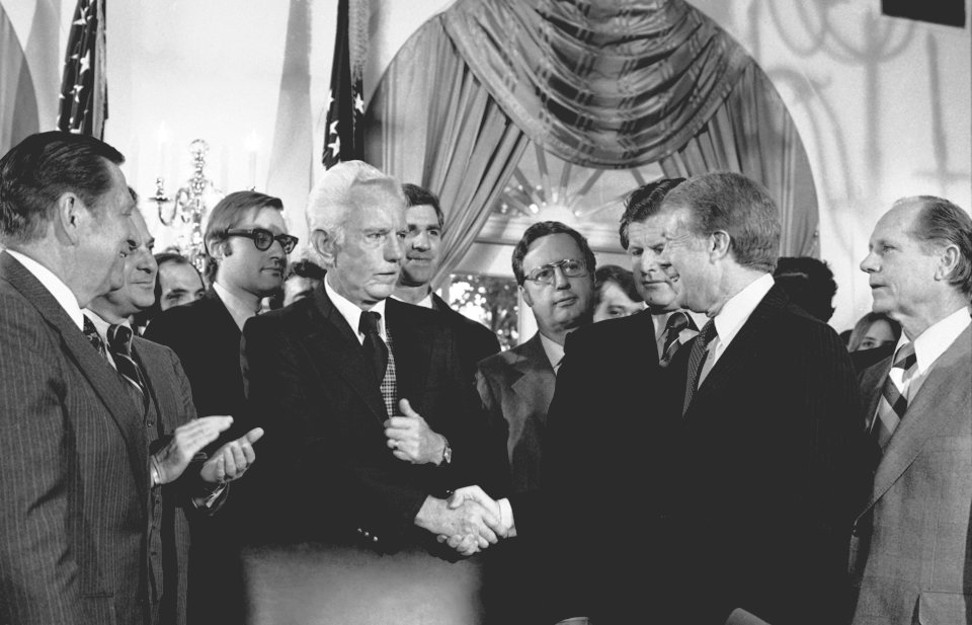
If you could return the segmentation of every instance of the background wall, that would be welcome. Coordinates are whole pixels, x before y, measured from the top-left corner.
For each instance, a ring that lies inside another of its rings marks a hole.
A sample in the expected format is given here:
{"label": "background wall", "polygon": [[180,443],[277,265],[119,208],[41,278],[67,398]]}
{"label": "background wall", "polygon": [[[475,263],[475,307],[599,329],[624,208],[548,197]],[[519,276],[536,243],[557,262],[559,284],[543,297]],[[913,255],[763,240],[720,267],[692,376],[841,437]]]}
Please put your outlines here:
{"label": "background wall", "polygon": [[[866,277],[856,269],[875,221],[898,196],[926,193],[947,196],[969,211],[972,202],[972,38],[969,30],[881,16],[879,0],[697,0],[692,3],[716,20],[749,51],[773,80],[789,108],[809,153],[820,202],[820,247],[840,283],[833,326],[843,330],[871,306]],[[305,236],[302,210],[307,191],[319,166],[332,53],[337,0],[205,0],[127,0],[108,3],[109,116],[105,138],[128,155],[127,176],[143,197],[155,194],[155,177],[164,176],[169,194],[190,175],[189,142],[203,137],[211,146],[207,174],[225,191],[254,187],[283,197],[290,226],[298,236]],[[453,0],[372,0],[371,55],[365,82],[367,98],[400,45],[428,18],[448,7]],[[0,0],[21,41],[63,50],[74,0]],[[62,52],[31,57],[35,81],[59,77]],[[176,236],[149,214],[150,224],[163,246]],[[44,16],[61,15],[57,26]],[[972,0],[966,0],[966,14],[972,14]]]}

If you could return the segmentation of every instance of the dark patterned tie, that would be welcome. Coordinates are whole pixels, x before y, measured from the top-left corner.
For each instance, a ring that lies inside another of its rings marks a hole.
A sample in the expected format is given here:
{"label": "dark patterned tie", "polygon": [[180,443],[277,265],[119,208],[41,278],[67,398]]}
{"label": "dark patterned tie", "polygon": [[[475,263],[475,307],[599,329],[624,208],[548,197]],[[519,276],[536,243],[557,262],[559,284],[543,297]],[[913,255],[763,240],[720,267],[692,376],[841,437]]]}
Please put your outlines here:
{"label": "dark patterned tie", "polygon": [[144,401],[145,395],[145,382],[140,368],[132,356],[131,345],[133,334],[131,328],[125,325],[115,324],[109,327],[107,334],[109,350],[119,372],[139,393]]}
{"label": "dark patterned tie", "polygon": [[694,342],[689,355],[686,385],[683,406],[683,416],[686,412],[697,388],[699,377],[706,358],[708,345],[715,338],[717,334],[713,319],[709,319],[703,327]]}
{"label": "dark patterned tie", "polygon": [[891,370],[898,369],[903,370],[903,387],[899,388],[892,379],[890,370],[883,384],[882,391],[874,421],[871,428],[871,434],[873,439],[883,452],[895,430],[904,416],[907,409],[908,401],[904,394],[909,380],[917,363],[913,342],[903,345],[896,355]]}
{"label": "dark patterned tie", "polygon": [[378,312],[365,311],[360,316],[358,329],[364,336],[362,350],[366,361],[372,365],[376,380],[380,383],[384,380],[388,362],[388,348],[379,333],[378,326],[381,316]]}
{"label": "dark patterned tie", "polygon": [[85,337],[92,346],[102,357],[106,356],[105,346],[93,322],[85,315],[83,315],[83,332]]}
{"label": "dark patterned tie", "polygon": [[681,332],[687,328],[695,329],[694,324],[688,314],[683,311],[676,311],[669,316],[666,324],[662,354],[659,360],[660,367],[667,367],[682,344],[679,340]]}

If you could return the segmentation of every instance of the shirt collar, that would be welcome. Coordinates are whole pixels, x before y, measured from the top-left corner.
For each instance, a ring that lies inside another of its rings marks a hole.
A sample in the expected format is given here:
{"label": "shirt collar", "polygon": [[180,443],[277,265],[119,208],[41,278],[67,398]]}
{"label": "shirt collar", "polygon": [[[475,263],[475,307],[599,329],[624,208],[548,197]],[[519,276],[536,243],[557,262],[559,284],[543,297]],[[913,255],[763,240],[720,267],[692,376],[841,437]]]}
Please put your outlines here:
{"label": "shirt collar", "polygon": [[259,299],[255,310],[251,305],[235,295],[227,289],[217,282],[213,282],[213,288],[233,318],[236,324],[241,330],[248,319],[256,315],[259,311]]}
{"label": "shirt collar", "polygon": [[[917,363],[917,374],[922,374],[951,346],[958,337],[972,322],[968,308],[963,307],[929,327],[914,340],[914,346]],[[900,348],[909,342],[908,338],[902,333],[895,351],[896,355]]]}
{"label": "shirt collar", "polygon": [[421,300],[413,304],[410,302],[406,302],[400,298],[394,295],[391,296],[391,298],[404,303],[409,303],[409,304],[430,309],[434,308],[433,304],[432,293],[431,292]]}
{"label": "shirt collar", "polygon": [[759,304],[774,285],[775,281],[772,275],[767,273],[756,279],[724,304],[721,310],[714,318],[718,339],[723,345],[728,345],[748,319]]}
{"label": "shirt collar", "polygon": [[[330,284],[329,273],[324,280],[325,290],[332,303],[338,311],[345,319],[354,333],[360,337],[362,336],[358,329],[360,322],[360,316],[363,311],[360,307],[349,300],[335,290]],[[379,334],[384,340],[388,340],[385,325],[385,300],[379,300],[369,311],[375,312],[381,314],[381,320],[379,323]]]}
{"label": "shirt collar", "polygon": [[556,372],[565,353],[564,346],[548,338],[542,334],[539,334],[541,343],[545,353],[552,367]]}
{"label": "shirt collar", "polygon": [[706,323],[708,319],[704,313],[699,313],[686,309],[679,309],[676,311],[670,311],[652,315],[656,340],[660,340],[663,338],[668,320],[674,312],[686,312],[695,325],[695,331],[699,330]]}
{"label": "shirt collar", "polygon": [[8,249],[6,251],[19,262],[45,287],[79,328],[83,330],[83,314],[79,306],[77,298],[68,286],[55,274],[49,269],[33,259],[19,252]]}
{"label": "shirt collar", "polygon": [[131,328],[130,320],[126,320],[118,324],[114,324],[105,320],[96,312],[90,309],[85,309],[82,313],[90,319],[101,337],[107,346],[107,336],[109,327],[113,325],[122,325]]}

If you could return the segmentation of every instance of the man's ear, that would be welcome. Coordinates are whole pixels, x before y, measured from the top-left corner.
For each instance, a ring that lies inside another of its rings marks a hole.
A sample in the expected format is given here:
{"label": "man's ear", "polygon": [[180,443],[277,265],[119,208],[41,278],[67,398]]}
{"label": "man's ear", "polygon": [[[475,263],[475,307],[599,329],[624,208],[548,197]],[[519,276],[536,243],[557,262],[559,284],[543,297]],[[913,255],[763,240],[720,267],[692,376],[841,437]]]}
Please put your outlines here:
{"label": "man's ear", "polygon": [[336,238],[322,229],[315,229],[311,234],[311,242],[314,249],[321,258],[326,266],[333,266],[337,250]]}
{"label": "man's ear", "polygon": [[518,288],[522,298],[525,303],[532,309],[534,304],[530,295],[527,289],[525,289],[523,285],[519,285]]}
{"label": "man's ear", "polygon": [[934,279],[940,281],[945,281],[949,280],[958,265],[960,257],[960,253],[958,248],[955,244],[951,244],[944,247],[939,254],[939,261],[935,272]]}
{"label": "man's ear", "polygon": [[218,262],[222,261],[224,258],[232,255],[232,248],[228,240],[221,240],[217,241],[213,241],[207,246],[209,255]]}
{"label": "man's ear", "polygon": [[80,231],[85,219],[91,217],[87,208],[76,194],[72,192],[65,192],[56,200],[56,209],[55,222],[58,228],[64,235],[71,245],[76,245],[81,241]]}
{"label": "man's ear", "polygon": [[730,249],[731,238],[727,232],[718,230],[709,235],[709,250],[710,256],[713,260],[723,258],[729,255]]}

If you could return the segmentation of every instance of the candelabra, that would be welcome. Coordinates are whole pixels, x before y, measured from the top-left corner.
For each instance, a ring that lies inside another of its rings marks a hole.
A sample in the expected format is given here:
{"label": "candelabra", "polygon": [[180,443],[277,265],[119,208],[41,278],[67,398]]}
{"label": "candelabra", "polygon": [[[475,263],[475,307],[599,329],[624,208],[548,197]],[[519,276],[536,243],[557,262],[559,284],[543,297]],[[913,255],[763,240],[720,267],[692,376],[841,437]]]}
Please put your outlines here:
{"label": "candelabra", "polygon": [[177,221],[190,226],[188,233],[181,234],[178,239],[177,247],[201,272],[205,271],[206,256],[203,235],[203,224],[208,214],[207,193],[220,193],[205,173],[206,159],[209,148],[207,143],[201,139],[196,139],[189,145],[192,158],[193,171],[187,185],[178,189],[172,199],[166,195],[164,178],[160,177],[156,179],[156,193],[151,199],[157,204],[159,219],[164,226],[173,226]]}

